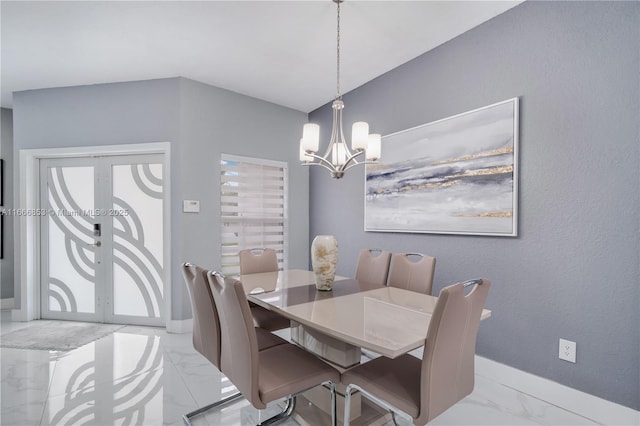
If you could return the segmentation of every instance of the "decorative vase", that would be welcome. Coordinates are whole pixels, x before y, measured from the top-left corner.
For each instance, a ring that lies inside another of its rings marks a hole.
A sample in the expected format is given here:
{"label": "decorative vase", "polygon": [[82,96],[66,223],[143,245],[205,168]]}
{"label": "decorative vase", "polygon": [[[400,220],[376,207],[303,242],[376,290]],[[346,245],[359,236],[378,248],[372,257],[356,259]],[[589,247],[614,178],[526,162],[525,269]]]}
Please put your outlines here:
{"label": "decorative vase", "polygon": [[328,291],[332,290],[334,281],[338,258],[338,243],[334,236],[330,235],[319,235],[314,238],[311,247],[311,254],[313,271],[315,275],[316,286],[318,290],[324,291]]}

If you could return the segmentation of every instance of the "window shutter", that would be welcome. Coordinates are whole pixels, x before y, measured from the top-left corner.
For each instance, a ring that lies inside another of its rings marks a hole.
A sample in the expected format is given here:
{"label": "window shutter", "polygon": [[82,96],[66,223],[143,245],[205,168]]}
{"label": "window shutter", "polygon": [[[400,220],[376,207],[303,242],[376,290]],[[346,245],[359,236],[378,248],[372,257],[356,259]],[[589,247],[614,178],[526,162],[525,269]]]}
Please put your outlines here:
{"label": "window shutter", "polygon": [[243,249],[260,248],[272,248],[276,250],[280,269],[286,268],[287,214],[287,163],[251,158],[227,155],[223,154],[221,158],[221,257],[221,272],[227,275],[238,275],[240,271],[238,252]]}

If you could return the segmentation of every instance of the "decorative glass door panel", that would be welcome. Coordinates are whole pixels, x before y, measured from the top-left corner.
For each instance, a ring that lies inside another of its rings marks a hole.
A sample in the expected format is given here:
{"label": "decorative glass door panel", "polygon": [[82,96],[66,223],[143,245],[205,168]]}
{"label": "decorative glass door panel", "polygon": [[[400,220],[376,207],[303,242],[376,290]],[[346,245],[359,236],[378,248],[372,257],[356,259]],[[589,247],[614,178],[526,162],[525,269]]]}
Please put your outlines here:
{"label": "decorative glass door panel", "polygon": [[112,196],[111,200],[113,239],[112,256],[113,316],[131,316],[145,318],[161,318],[163,310],[163,242],[164,238],[163,227],[163,171],[161,163],[140,162],[133,164],[112,165]]}
{"label": "decorative glass door panel", "polygon": [[95,207],[95,166],[81,166],[78,161],[71,161],[64,165],[52,165],[45,169],[46,188],[44,210],[47,214],[42,217],[48,231],[43,239],[46,256],[47,272],[44,276],[42,297],[46,311],[53,317],[68,319],[70,315],[85,320],[96,320],[96,303],[101,302],[96,296],[98,257],[97,248],[93,235],[93,230]]}
{"label": "decorative glass door panel", "polygon": [[41,212],[47,212],[41,219],[42,297],[42,318],[150,325],[162,325],[164,313],[164,188],[162,155],[137,155],[47,160],[41,161]]}

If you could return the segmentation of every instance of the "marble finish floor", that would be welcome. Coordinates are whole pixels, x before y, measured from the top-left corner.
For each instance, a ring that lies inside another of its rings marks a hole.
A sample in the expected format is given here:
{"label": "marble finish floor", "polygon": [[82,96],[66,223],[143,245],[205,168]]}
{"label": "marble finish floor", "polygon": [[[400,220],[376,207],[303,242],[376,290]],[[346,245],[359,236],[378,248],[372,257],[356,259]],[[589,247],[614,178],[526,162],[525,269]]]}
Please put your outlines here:
{"label": "marble finish floor", "polygon": [[[108,336],[68,352],[0,348],[1,387],[0,394],[0,424],[4,426],[57,425],[182,425],[181,415],[235,392],[232,384],[191,347],[191,334],[169,334],[158,328],[127,326]],[[499,384],[485,377],[477,376],[475,390],[470,396],[433,421],[431,425],[584,425],[597,424],[590,420]],[[216,412],[205,414],[194,418],[193,425],[250,425],[267,418],[280,409],[277,405],[260,412],[245,401],[241,400]],[[2,333],[23,327],[29,327],[29,323],[11,322],[10,311],[1,311],[0,316],[0,329]],[[289,419],[281,425],[326,425],[326,418],[312,415],[304,420]],[[409,421],[398,418],[399,426],[410,425]],[[374,424],[392,426],[392,421],[381,421]]]}

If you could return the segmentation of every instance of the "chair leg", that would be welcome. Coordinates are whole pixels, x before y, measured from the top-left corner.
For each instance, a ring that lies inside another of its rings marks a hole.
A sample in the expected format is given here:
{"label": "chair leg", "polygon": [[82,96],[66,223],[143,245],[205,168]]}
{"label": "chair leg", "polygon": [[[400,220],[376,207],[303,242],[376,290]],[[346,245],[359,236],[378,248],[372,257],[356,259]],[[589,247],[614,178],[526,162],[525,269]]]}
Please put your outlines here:
{"label": "chair leg", "polygon": [[290,417],[293,412],[295,408],[296,402],[296,396],[292,396],[287,399],[287,404],[283,410],[283,411],[272,417],[258,424],[257,426],[265,426],[272,425],[279,422],[284,420]]}
{"label": "chair leg", "polygon": [[218,408],[243,397],[241,393],[238,392],[224,399],[208,405],[197,409],[193,411],[182,416],[183,421],[186,426],[191,426],[190,420],[195,416],[210,410],[214,408]]}
{"label": "chair leg", "polygon": [[331,412],[331,425],[333,426],[337,426],[337,406],[336,395],[335,384],[331,382],[327,382],[323,384],[325,387],[328,386],[330,391],[331,404],[330,408]]}
{"label": "chair leg", "polygon": [[350,415],[351,399],[351,393],[354,388],[351,384],[346,387],[345,395],[345,399],[344,404],[345,404],[344,411],[344,417],[343,426],[349,426]]}
{"label": "chair leg", "polygon": [[345,399],[345,407],[344,422],[343,426],[349,426],[350,408],[350,402],[352,391],[357,390],[362,393],[365,397],[373,402],[377,405],[387,410],[391,415],[393,424],[397,426],[396,415],[395,408],[385,401],[366,391],[358,386],[353,384],[349,384],[346,388]]}
{"label": "chair leg", "polygon": [[[258,424],[257,426],[269,426],[284,420],[290,417],[295,409],[296,401],[296,395],[290,396],[287,400],[287,404],[282,412]],[[331,426],[337,426],[337,408],[335,384],[329,381],[322,384],[329,387],[331,399]]]}

